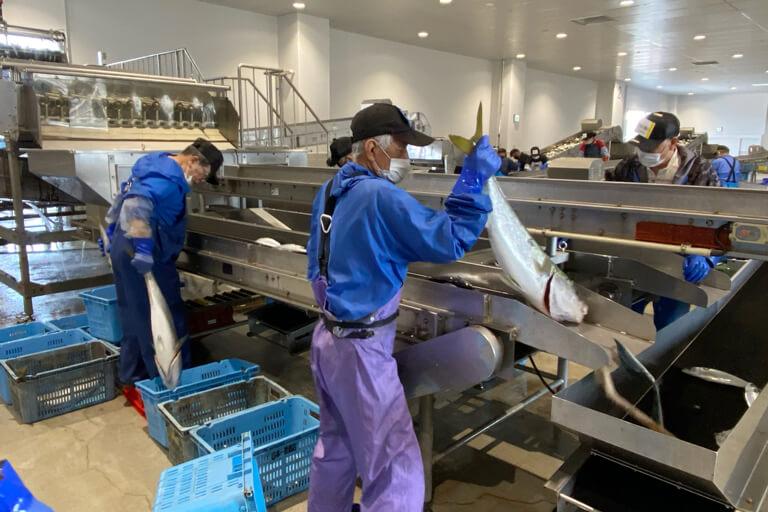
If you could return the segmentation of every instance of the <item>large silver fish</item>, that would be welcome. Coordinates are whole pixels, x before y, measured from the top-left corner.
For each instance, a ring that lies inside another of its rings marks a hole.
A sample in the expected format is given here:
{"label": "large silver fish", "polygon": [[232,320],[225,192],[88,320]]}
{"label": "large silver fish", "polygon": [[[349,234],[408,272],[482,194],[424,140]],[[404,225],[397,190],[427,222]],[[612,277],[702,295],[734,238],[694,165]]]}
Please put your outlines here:
{"label": "large silver fish", "polygon": [[528,232],[507,202],[495,178],[494,176],[485,184],[494,210],[489,214],[487,225],[491,246],[498,262],[505,274],[521,291],[529,303],[541,312],[558,321],[580,323],[588,311],[587,305],[578,297],[574,284],[562,270],[554,264]]}
{"label": "large silver fish", "polygon": [[[554,264],[530,235],[506,200],[495,178],[493,177],[486,182],[485,191],[489,194],[493,209],[488,218],[487,227],[493,252],[506,277],[519,289],[530,304],[543,313],[558,321],[581,323],[588,310],[587,306],[578,296],[573,283],[562,270]],[[479,104],[475,134],[469,139],[453,135],[449,136],[452,143],[466,154],[471,154],[482,135],[482,104]]]}
{"label": "large silver fish", "polygon": [[152,273],[148,272],[144,275],[149,299],[151,328],[155,355],[155,362],[159,373],[166,388],[174,389],[178,386],[182,365],[181,349],[185,339],[178,340],[172,315],[165,299]]}

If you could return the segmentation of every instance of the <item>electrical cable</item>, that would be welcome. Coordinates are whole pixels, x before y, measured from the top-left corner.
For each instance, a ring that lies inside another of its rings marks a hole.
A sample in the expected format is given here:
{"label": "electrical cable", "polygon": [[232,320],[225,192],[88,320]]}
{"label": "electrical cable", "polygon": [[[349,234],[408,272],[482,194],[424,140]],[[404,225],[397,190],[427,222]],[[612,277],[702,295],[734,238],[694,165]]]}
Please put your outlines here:
{"label": "electrical cable", "polygon": [[556,393],[543,377],[538,368],[532,355],[528,355],[529,358],[536,373],[541,381],[544,385],[549,391],[552,395],[555,395]]}

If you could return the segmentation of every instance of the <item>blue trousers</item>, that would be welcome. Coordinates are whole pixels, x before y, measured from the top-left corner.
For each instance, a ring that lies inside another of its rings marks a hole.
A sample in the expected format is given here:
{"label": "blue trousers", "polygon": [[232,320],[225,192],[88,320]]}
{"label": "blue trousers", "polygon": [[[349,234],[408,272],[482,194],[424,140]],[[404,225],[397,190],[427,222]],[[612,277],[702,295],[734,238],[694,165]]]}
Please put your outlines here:
{"label": "blue trousers", "polygon": [[[690,305],[680,301],[664,297],[660,297],[653,301],[654,317],[654,323],[657,331],[662,329],[690,311]],[[642,314],[651,299],[643,299],[633,304],[632,309],[637,312]]]}
{"label": "blue trousers", "polygon": [[[149,301],[144,278],[131,264],[133,249],[132,241],[126,238],[122,230],[118,228],[112,238],[110,251],[117,294],[118,309],[123,331],[123,337],[120,344],[119,377],[122,384],[132,384],[138,381],[159,376],[154,360],[154,350],[151,329]],[[180,293],[181,285],[174,261],[163,261],[156,250],[152,272],[166,300],[173,317],[177,336],[181,339],[187,335],[186,312]],[[189,340],[182,346],[182,363],[184,368],[189,367],[191,362]]]}

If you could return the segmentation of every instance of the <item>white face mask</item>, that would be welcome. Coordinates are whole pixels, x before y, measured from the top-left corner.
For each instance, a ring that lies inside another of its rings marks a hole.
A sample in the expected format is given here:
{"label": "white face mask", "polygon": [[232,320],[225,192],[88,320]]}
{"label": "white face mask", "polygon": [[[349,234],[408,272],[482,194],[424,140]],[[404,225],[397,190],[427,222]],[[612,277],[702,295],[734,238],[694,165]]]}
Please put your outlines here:
{"label": "white face mask", "polygon": [[412,170],[410,159],[406,158],[391,158],[384,149],[379,146],[381,150],[390,160],[389,169],[386,170],[382,169],[379,170],[383,177],[394,184],[401,182]]}
{"label": "white face mask", "polygon": [[662,163],[662,153],[650,153],[642,151],[638,149],[636,151],[640,163],[646,167],[650,168],[658,166]]}
{"label": "white face mask", "polygon": [[185,178],[188,185],[192,186],[193,184],[193,178],[190,176],[186,175]]}

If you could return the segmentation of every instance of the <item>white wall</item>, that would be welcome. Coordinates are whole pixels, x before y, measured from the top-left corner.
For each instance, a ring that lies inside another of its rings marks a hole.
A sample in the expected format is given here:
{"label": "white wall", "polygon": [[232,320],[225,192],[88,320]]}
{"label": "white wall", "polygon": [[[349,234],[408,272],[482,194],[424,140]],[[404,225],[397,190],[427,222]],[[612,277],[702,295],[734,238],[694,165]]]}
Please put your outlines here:
{"label": "white wall", "polygon": [[[678,100],[678,114],[684,126],[693,126],[699,131],[708,133],[710,143],[728,145],[732,154],[745,154],[749,144],[758,144],[766,129],[766,119],[768,108],[768,93],[744,93],[736,94],[681,96]],[[721,127],[722,131],[718,132]]]}
{"label": "white wall", "polygon": [[645,89],[630,85],[627,87],[626,100],[626,110],[641,110],[646,112],[665,111],[669,112],[673,110],[673,106],[672,96],[657,91]]}
{"label": "white wall", "polygon": [[277,66],[277,23],[274,17],[187,0],[66,0],[73,63],[95,63],[97,50],[106,50],[108,61],[116,61],[162,51],[185,47],[189,50],[206,76],[235,75],[238,64],[242,62],[264,66]]}
{"label": "white wall", "polygon": [[[446,136],[450,133],[469,134],[473,131],[478,102],[482,101],[487,110],[491,106],[493,64],[488,60],[466,57],[422,48],[332,29],[331,34],[331,116],[335,118],[351,116],[358,111],[362,100],[376,98],[389,98],[397,105],[405,110],[425,112],[431,124],[433,136]],[[484,118],[486,134],[490,123],[487,114]]]}
{"label": "white wall", "polygon": [[66,31],[66,22],[64,0],[6,0],[3,4],[3,17],[10,25],[24,26],[33,28],[52,29]]}
{"label": "white wall", "polygon": [[522,128],[519,148],[527,152],[533,146],[544,147],[580,130],[581,120],[595,117],[597,96],[597,82],[538,70],[528,67],[526,75],[526,83],[525,108],[522,117]]}

